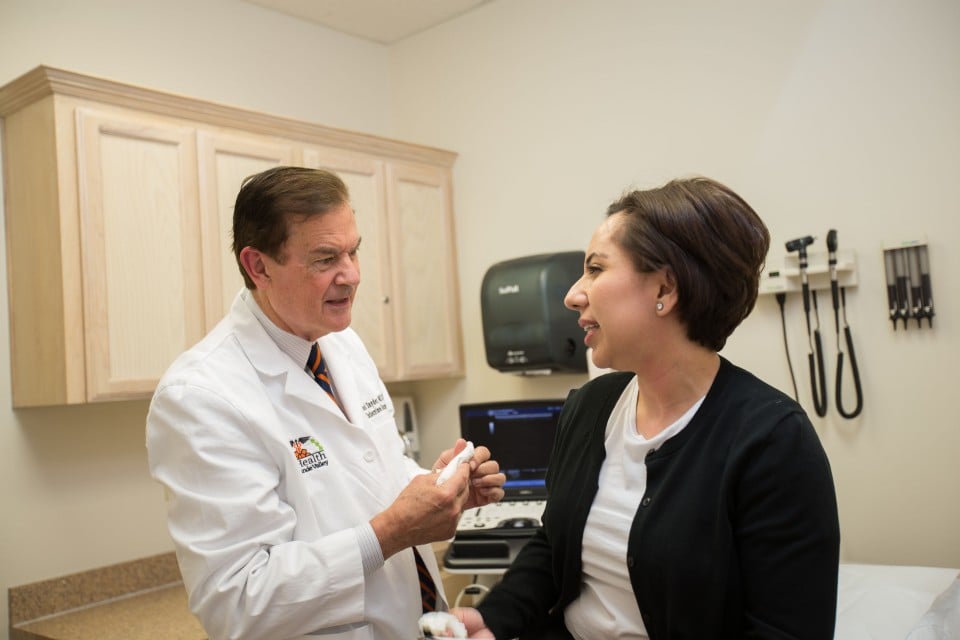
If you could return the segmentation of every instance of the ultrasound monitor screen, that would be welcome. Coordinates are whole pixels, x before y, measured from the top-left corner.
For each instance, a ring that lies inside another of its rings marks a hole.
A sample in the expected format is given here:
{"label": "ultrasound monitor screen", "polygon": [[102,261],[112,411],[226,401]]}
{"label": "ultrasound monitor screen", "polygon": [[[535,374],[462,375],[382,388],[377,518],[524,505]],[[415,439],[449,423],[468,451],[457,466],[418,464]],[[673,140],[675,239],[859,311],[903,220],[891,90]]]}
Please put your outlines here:
{"label": "ultrasound monitor screen", "polygon": [[545,476],[551,453],[559,415],[563,405],[563,400],[514,400],[460,405],[461,436],[477,445],[487,446],[506,478],[504,489],[508,498],[529,498],[545,496]]}

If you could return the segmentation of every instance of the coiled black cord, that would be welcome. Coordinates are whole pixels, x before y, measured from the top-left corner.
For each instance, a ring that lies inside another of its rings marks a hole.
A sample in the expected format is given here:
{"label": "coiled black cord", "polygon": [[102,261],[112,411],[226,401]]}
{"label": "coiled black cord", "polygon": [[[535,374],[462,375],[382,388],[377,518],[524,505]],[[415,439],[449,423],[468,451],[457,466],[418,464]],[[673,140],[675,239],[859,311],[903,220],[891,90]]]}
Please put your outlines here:
{"label": "coiled black cord", "polygon": [[843,318],[843,327],[854,385],[856,400],[856,405],[852,412],[847,412],[843,405],[841,390],[842,386],[842,374],[844,358],[844,353],[839,350],[839,335],[838,338],[838,348],[835,392],[838,412],[846,419],[851,419],[856,417],[861,413],[863,405],[863,398],[860,377],[853,345],[851,331],[846,319],[845,306],[845,289],[840,289],[840,295],[842,300]]}
{"label": "coiled black cord", "polygon": [[799,396],[793,367],[788,344],[785,313],[786,294],[783,292],[777,292],[775,296],[780,309],[784,347],[794,393],[795,400],[799,403]]}
{"label": "coiled black cord", "polygon": [[826,389],[825,370],[822,343],[819,326],[819,322],[816,291],[811,292],[814,312],[817,323],[812,335],[812,349],[808,357],[812,393],[815,411],[820,418],[826,416],[828,408],[828,401]]}

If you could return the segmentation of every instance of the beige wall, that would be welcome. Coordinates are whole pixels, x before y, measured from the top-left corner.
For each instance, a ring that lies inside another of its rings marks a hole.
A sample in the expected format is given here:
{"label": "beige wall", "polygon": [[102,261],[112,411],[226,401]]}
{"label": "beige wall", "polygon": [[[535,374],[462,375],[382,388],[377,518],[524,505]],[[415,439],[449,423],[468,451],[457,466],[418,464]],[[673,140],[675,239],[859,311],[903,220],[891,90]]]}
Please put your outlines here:
{"label": "beige wall", "polygon": [[[458,151],[455,200],[468,376],[458,380],[396,386],[417,397],[426,458],[434,457],[456,434],[456,407],[460,402],[506,397],[562,395],[584,377],[567,375],[532,380],[496,373],[484,363],[478,289],[485,270],[496,261],[536,252],[583,248],[605,205],[627,186],[650,186],[678,174],[703,173],[731,183],[765,216],[774,238],[773,264],[782,257],[783,240],[810,233],[824,238],[827,228],[838,228],[841,246],[858,252],[860,285],[848,294],[848,313],[862,369],[867,406],[860,420],[843,422],[834,411],[815,423],[833,463],[840,499],[846,560],[960,567],[960,425],[950,400],[960,367],[955,279],[960,269],[951,241],[960,235],[960,120],[960,6],[951,0],[746,1],[731,3],[685,0],[667,2],[543,0],[501,0],[388,49],[229,0],[135,3],[114,1],[0,0],[0,85],[40,64]],[[0,350],[0,589],[170,550],[158,490],[148,476],[142,438],[146,402],[12,411],[9,393],[9,349],[2,339]],[[938,314],[936,329],[893,333],[886,318],[881,245],[920,234],[928,235]],[[723,353],[789,391],[777,306],[765,298]],[[795,298],[787,309],[793,359],[805,404],[809,406],[802,317]],[[834,360],[832,320],[820,305],[832,388]],[[6,294],[0,296],[0,337],[8,334]],[[1,597],[0,640],[5,640],[6,598]]]}
{"label": "beige wall", "polygon": [[[836,227],[841,248],[857,252],[860,285],[848,292],[847,306],[865,393],[865,408],[859,420],[844,421],[834,409],[814,423],[831,459],[840,501],[844,559],[859,562],[960,566],[960,423],[954,403],[960,371],[960,336],[957,332],[960,216],[960,5],[953,0],[831,0],[792,2],[775,0],[638,2],[634,0],[514,0],[496,2],[390,49],[396,135],[459,151],[455,187],[468,378],[457,383],[436,383],[418,392],[419,411],[433,455],[455,432],[456,404],[501,396],[563,394],[582,379],[568,375],[549,380],[522,380],[493,371],[485,364],[479,310],[480,283],[486,269],[495,262],[528,253],[584,248],[606,205],[628,186],[653,186],[675,176],[700,173],[725,181],[741,193],[767,221],[774,241],[768,264],[782,264],[785,240],[808,234],[819,236],[812,250],[825,251],[826,230]],[[934,329],[892,331],[887,315],[882,246],[923,234],[928,237],[937,313]],[[722,353],[792,394],[782,343],[779,308],[766,296]],[[786,308],[791,351],[803,405],[811,412],[803,315],[797,296]],[[835,374],[835,334],[829,295],[819,299],[831,399]]]}

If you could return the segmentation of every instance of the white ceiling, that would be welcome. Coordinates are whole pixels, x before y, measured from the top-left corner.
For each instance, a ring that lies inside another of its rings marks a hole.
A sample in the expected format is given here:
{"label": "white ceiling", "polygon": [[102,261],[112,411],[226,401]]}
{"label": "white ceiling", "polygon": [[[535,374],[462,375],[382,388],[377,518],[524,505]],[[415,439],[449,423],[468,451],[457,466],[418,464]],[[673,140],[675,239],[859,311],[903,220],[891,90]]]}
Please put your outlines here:
{"label": "white ceiling", "polygon": [[408,36],[446,21],[482,5],[491,0],[245,0],[251,3],[352,35],[385,44],[392,44]]}

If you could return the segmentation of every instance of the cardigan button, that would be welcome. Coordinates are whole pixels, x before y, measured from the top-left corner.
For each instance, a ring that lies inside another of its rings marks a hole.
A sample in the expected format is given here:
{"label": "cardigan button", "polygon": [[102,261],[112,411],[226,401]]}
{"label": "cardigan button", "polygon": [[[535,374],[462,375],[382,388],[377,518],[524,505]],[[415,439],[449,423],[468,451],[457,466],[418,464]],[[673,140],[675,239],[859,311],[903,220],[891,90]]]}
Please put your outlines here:
{"label": "cardigan button", "polygon": [[627,559],[627,566],[631,568],[634,567],[635,561],[633,556],[628,556]]}
{"label": "cardigan button", "polygon": [[649,505],[651,501],[651,497],[650,496],[646,496],[642,499],[641,504],[644,508],[645,507]]}

